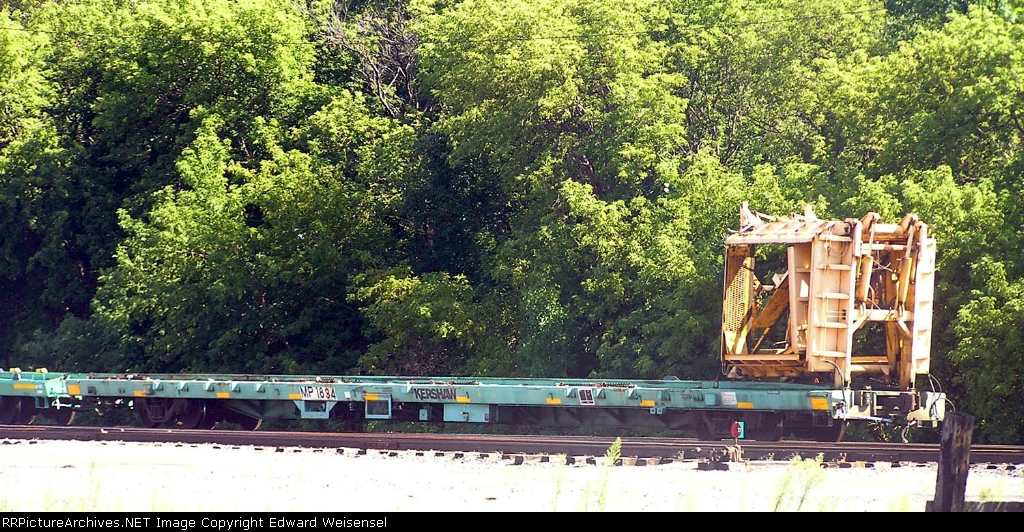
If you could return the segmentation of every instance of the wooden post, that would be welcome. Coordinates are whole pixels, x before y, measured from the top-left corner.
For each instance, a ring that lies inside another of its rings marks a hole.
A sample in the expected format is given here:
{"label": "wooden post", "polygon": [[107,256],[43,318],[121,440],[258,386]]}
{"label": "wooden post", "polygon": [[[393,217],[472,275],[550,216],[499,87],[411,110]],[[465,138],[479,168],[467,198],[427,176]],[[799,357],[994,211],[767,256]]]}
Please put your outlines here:
{"label": "wooden post", "polygon": [[970,462],[969,456],[974,419],[972,415],[956,412],[946,413],[942,430],[935,497],[930,511],[939,512],[961,512],[964,508],[966,485]]}

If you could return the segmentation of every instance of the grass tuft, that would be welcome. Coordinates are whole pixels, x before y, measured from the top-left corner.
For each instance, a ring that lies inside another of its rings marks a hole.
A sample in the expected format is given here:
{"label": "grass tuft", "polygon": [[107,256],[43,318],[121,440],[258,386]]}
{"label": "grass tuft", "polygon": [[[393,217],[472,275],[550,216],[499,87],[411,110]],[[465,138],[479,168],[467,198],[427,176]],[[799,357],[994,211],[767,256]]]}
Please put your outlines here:
{"label": "grass tuft", "polygon": [[621,448],[622,444],[621,437],[617,437],[611,445],[606,451],[604,457],[604,464],[607,466],[613,466],[621,464]]}
{"label": "grass tuft", "polygon": [[[773,511],[777,512],[784,511],[800,511],[812,489],[818,484],[825,480],[826,474],[822,466],[823,460],[823,455],[819,454],[813,459],[804,459],[798,455],[793,458],[774,498]],[[795,504],[795,508],[788,507]]]}

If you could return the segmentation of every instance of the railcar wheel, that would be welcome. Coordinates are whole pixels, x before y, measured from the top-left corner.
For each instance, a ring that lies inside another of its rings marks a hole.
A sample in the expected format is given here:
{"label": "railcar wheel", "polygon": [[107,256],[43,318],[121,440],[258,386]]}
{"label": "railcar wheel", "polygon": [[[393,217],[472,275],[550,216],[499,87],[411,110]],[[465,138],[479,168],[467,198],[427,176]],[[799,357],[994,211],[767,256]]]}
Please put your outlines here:
{"label": "railcar wheel", "polygon": [[21,402],[20,411],[16,419],[16,423],[22,425],[27,425],[33,423],[36,417],[37,411],[34,399],[29,397],[22,397]]}
{"label": "railcar wheel", "polygon": [[207,411],[205,401],[194,402],[190,401],[186,406],[185,411],[178,415],[176,421],[178,426],[187,429],[199,429],[212,428],[207,425]]}
{"label": "railcar wheel", "polygon": [[63,408],[50,410],[50,415],[57,425],[66,426],[71,425],[75,417],[76,413],[71,407],[65,407]]}
{"label": "railcar wheel", "polygon": [[138,412],[143,427],[148,428],[155,428],[161,423],[155,420],[154,420],[149,411],[147,401],[139,399],[135,401],[133,408]]}
{"label": "railcar wheel", "polygon": [[0,424],[5,425],[14,424],[19,417],[22,403],[19,397],[0,396]]}

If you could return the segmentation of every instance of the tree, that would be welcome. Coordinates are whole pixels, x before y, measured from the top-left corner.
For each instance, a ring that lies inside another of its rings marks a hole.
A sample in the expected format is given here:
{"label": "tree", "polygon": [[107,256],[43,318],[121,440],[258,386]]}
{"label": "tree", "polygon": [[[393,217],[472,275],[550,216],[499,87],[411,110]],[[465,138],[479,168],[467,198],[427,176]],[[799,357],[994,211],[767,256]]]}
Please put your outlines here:
{"label": "tree", "polygon": [[[1016,175],[1003,177],[1005,171],[1018,160],[1023,129],[1013,103],[1021,90],[1021,46],[1024,30],[985,10],[972,9],[969,15],[956,15],[940,30],[922,32],[918,37],[884,60],[874,83],[880,88],[878,107],[874,112],[881,120],[877,125],[885,142],[874,165],[876,175],[907,169],[926,169],[944,165],[950,167],[959,182],[976,182],[984,178],[1006,179],[998,186],[1007,186],[1016,181]],[[915,80],[915,87],[897,80]]]}
{"label": "tree", "polygon": [[334,1],[329,9],[313,9],[311,15],[318,20],[326,42],[342,49],[357,60],[359,72],[368,92],[374,95],[387,115],[394,118],[410,115],[414,116],[430,112],[431,100],[427,94],[421,93],[416,74],[417,68],[415,57],[418,46],[417,36],[409,29],[411,18],[402,1],[385,1],[379,5],[375,2],[369,2],[358,9],[352,9],[347,1]]}
{"label": "tree", "polygon": [[364,314],[372,331],[378,335],[377,340],[360,359],[360,369],[371,374],[398,375],[461,375],[466,373],[467,365],[474,356],[479,355],[475,348],[478,335],[475,331],[481,310],[473,300],[473,291],[465,277],[438,273],[429,273],[415,277],[406,267],[389,271],[375,271],[355,277],[358,289],[350,298],[365,303]]}
{"label": "tree", "polygon": [[121,223],[129,236],[117,251],[117,266],[104,277],[97,298],[96,318],[119,332],[123,356],[116,366],[137,371],[196,371],[293,372],[315,368],[345,370],[355,363],[364,347],[361,316],[347,303],[347,277],[385,260],[395,243],[387,220],[390,184],[408,163],[409,129],[369,115],[362,98],[343,92],[292,134],[290,142],[305,150],[284,150],[276,140],[282,133],[269,126],[257,145],[270,156],[251,170],[231,157],[229,125],[208,117],[192,145],[184,151],[176,166],[184,188],[167,187],[154,196],[154,205],[145,218],[136,218],[121,210]]}
{"label": "tree", "polygon": [[842,140],[841,107],[835,107],[836,89],[842,89],[842,70],[860,54],[874,46],[885,15],[876,1],[846,0],[838,2],[779,1],[753,4],[738,1],[674,2],[669,22],[662,38],[670,48],[670,70],[684,77],[678,96],[686,100],[687,153],[712,152],[727,166],[748,171],[761,163],[786,164],[791,157],[806,163],[819,163],[829,157],[833,142]]}
{"label": "tree", "polygon": [[985,292],[977,291],[973,300],[959,309],[954,325],[960,341],[952,357],[957,366],[957,385],[967,392],[957,406],[978,416],[981,441],[1000,444],[1019,444],[1024,425],[1018,407],[1024,399],[1024,381],[1021,377],[1021,361],[1019,355],[1022,343],[1021,332],[1024,328],[1024,309],[1020,308],[1024,296],[1024,284],[1019,279],[1012,282],[1007,278],[1003,264],[989,259],[982,259],[976,266],[975,274],[986,286]]}
{"label": "tree", "polygon": [[46,62],[47,36],[29,31],[5,10],[0,10],[0,256],[0,303],[5,309],[0,320],[0,364],[16,362],[13,352],[36,330],[51,330],[69,313],[81,313],[87,309],[89,297],[88,273],[89,261],[81,241],[75,233],[77,217],[75,203],[85,201],[68,174],[73,151],[63,146],[55,125],[46,111],[55,98],[55,86],[48,80]]}

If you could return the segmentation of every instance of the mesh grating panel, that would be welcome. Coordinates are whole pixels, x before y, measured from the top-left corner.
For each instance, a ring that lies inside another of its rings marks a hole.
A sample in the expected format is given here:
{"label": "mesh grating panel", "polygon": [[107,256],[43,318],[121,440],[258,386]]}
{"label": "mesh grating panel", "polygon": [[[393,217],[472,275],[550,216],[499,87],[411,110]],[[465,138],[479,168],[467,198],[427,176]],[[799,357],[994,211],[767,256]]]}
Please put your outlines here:
{"label": "mesh grating panel", "polygon": [[744,266],[740,266],[730,285],[727,287],[723,311],[725,316],[724,321],[726,331],[737,332],[742,328],[744,319],[749,309],[750,301],[750,289],[752,272]]}

